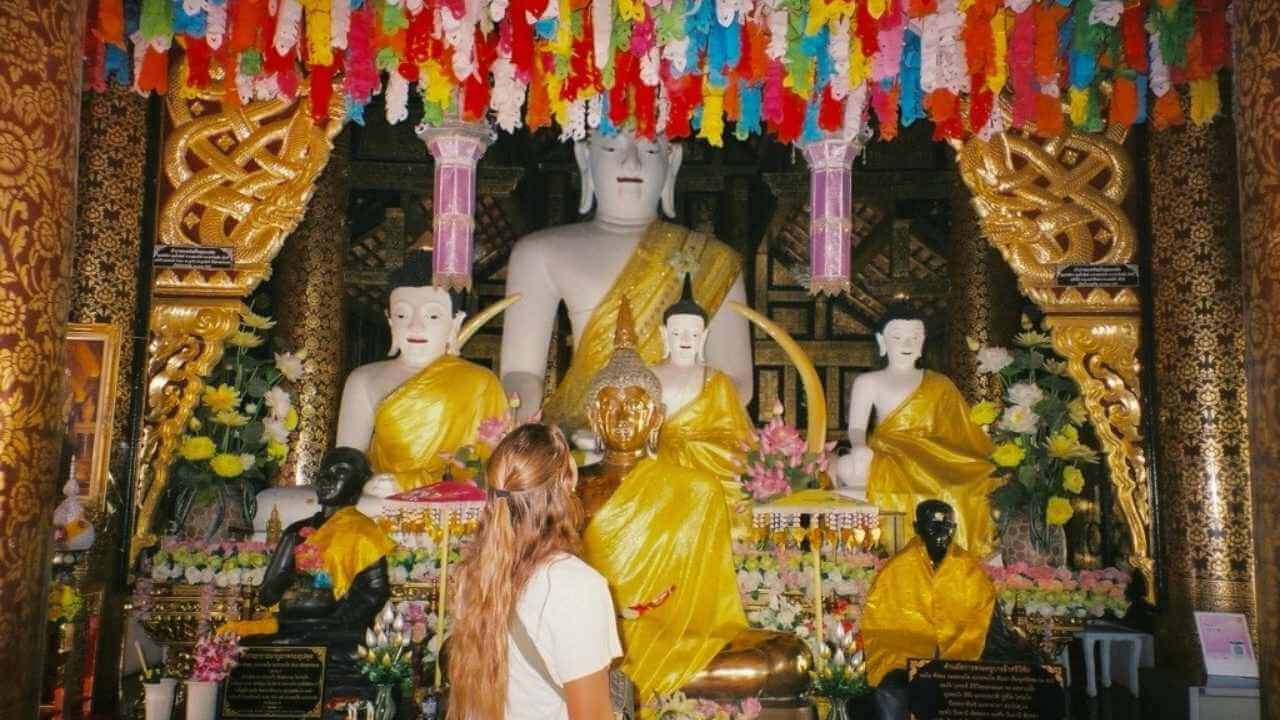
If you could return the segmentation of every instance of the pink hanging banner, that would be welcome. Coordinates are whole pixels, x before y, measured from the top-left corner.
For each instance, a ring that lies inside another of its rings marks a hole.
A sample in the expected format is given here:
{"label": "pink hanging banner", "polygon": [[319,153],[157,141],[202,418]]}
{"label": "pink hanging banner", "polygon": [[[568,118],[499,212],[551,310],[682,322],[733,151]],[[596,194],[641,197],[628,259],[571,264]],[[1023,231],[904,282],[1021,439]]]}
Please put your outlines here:
{"label": "pink hanging banner", "polygon": [[852,163],[862,149],[864,143],[856,140],[830,139],[801,144],[801,148],[810,168],[810,293],[834,295],[849,290],[851,283],[852,181]]}
{"label": "pink hanging banner", "polygon": [[417,135],[425,143],[434,160],[432,241],[433,247],[433,284],[453,290],[465,290],[471,288],[474,247],[474,219],[477,162],[497,136],[486,123],[454,121],[431,127],[418,126]]}

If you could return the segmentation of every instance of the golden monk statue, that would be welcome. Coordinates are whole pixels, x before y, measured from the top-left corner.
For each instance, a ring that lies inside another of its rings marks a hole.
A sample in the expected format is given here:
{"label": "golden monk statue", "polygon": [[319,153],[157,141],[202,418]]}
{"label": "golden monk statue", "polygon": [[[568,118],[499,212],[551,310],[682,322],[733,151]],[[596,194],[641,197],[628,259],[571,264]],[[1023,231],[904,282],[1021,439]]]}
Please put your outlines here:
{"label": "golden monk statue", "polygon": [[730,700],[761,696],[767,705],[799,707],[807,685],[808,653],[802,642],[794,636],[748,629],[735,578],[730,537],[730,516],[721,482],[713,475],[650,456],[663,421],[662,387],[640,357],[627,301],[620,304],[612,358],[595,376],[587,391],[589,424],[602,440],[605,452],[601,464],[583,469],[580,490],[589,519],[583,538],[584,558],[608,579],[619,613],[626,654],[621,668],[638,690],[640,702],[679,690],[692,697]]}
{"label": "golden monk statue", "polygon": [[460,299],[430,283],[430,258],[424,251],[413,251],[403,267],[392,273],[387,314],[392,340],[391,359],[362,365],[351,373],[343,390],[336,444],[366,451],[374,473],[390,474],[401,491],[439,482],[446,461],[443,456],[476,441],[478,426],[488,418],[503,418],[509,408],[499,380],[490,370],[457,357],[459,329],[465,316]]}
{"label": "golden monk statue", "polygon": [[[633,131],[621,130],[614,134],[595,133],[574,147],[582,178],[581,213],[597,208],[590,221],[545,229],[520,239],[514,246],[508,265],[507,293],[523,295],[522,301],[507,311],[500,360],[505,388],[521,396],[520,417],[526,417],[543,407],[543,417],[571,432],[585,427],[584,397],[593,377],[611,356],[613,330],[623,294],[631,300],[637,331],[637,353],[650,365],[661,361],[662,312],[679,297],[684,273],[691,272],[694,295],[707,313],[711,340],[706,347],[707,360],[731,379],[744,403],[752,398],[753,374],[749,328],[745,319],[721,307],[725,299],[746,303],[740,258],[734,250],[710,237],[659,220],[659,204],[667,216],[673,216],[675,178],[681,162],[681,146],[635,138]],[[571,363],[554,393],[543,402],[544,375],[556,313],[562,300],[567,309],[574,345]]]}
{"label": "golden monk statue", "polygon": [[[884,511],[911,514],[922,499],[941,498],[955,509],[957,520],[956,540],[965,548],[983,558],[991,553],[995,530],[987,497],[998,485],[989,459],[994,447],[984,431],[969,419],[969,407],[963,395],[945,375],[917,367],[925,339],[924,318],[905,304],[893,304],[879,321],[875,336],[880,354],[888,359],[886,368],[857,376],[851,389],[848,427],[852,451],[838,460],[837,477],[848,494],[861,495]],[[874,410],[876,425],[869,437],[866,432]]]}
{"label": "golden monk statue", "polygon": [[719,479],[730,511],[732,533],[734,540],[746,540],[751,524],[751,503],[739,480],[746,451],[754,442],[753,427],[732,381],[724,372],[706,365],[705,348],[708,337],[706,311],[695,301],[690,277],[686,274],[681,298],[664,311],[662,331],[663,361],[651,368],[660,381],[666,416],[659,435],[657,453],[660,460],[713,475]]}

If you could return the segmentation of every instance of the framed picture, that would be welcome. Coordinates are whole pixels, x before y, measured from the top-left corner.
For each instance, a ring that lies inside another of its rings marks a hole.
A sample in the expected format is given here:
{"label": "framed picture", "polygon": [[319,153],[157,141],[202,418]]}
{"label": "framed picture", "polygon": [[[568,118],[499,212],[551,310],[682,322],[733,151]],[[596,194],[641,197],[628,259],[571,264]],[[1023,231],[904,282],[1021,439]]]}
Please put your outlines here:
{"label": "framed picture", "polygon": [[[81,490],[79,494],[85,508],[99,510],[105,495],[115,400],[120,336],[118,329],[114,325],[69,323],[66,344],[66,375],[67,391],[64,417],[66,430],[64,451],[70,456],[68,472],[74,477]],[[59,488],[65,483],[64,479],[58,482]]]}

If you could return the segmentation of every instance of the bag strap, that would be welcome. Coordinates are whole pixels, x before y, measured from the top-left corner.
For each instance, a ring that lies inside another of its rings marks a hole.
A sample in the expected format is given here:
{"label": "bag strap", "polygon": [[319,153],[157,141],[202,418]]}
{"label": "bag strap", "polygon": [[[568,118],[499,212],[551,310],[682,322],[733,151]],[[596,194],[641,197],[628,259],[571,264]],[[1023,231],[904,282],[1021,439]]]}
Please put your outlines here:
{"label": "bag strap", "polygon": [[565,699],[564,687],[553,679],[549,669],[527,628],[520,618],[517,612],[513,611],[510,617],[509,633],[520,654],[541,678],[556,694],[563,702]]}

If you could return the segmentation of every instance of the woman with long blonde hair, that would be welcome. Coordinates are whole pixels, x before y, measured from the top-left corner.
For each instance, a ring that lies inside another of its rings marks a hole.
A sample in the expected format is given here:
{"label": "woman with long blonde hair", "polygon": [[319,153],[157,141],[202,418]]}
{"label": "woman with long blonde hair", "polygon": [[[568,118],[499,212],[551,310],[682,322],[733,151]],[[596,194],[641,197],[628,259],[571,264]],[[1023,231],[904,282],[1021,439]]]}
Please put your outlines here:
{"label": "woman with long blonde hair", "polygon": [[603,720],[612,718],[608,682],[609,665],[621,652],[612,602],[605,579],[577,556],[583,512],[575,494],[577,471],[568,445],[560,430],[530,423],[511,432],[494,451],[485,470],[488,497],[476,535],[461,564],[448,656],[450,690],[448,718],[454,720]]}

